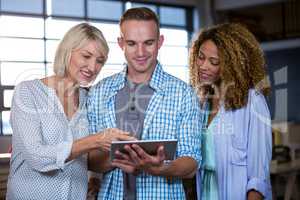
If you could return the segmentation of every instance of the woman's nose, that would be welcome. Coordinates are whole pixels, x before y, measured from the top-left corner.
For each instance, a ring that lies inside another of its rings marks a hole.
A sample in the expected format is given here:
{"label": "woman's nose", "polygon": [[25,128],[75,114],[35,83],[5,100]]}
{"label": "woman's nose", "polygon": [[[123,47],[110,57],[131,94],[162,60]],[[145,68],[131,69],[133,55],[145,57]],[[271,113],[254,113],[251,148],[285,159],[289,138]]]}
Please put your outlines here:
{"label": "woman's nose", "polygon": [[95,72],[97,68],[97,63],[96,59],[90,59],[90,61],[88,63],[88,68],[91,72]]}
{"label": "woman's nose", "polygon": [[198,63],[199,67],[204,70],[207,70],[209,67],[209,63],[207,59],[201,60],[199,58]]}

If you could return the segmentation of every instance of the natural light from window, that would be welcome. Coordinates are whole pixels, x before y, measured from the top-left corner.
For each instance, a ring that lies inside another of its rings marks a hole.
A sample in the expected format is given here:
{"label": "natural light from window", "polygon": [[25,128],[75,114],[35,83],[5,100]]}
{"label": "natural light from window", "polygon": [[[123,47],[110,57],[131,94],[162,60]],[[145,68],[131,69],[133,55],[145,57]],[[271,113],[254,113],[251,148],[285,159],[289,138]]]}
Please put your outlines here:
{"label": "natural light from window", "polygon": [[[2,134],[12,134],[9,122],[10,109],[14,86],[25,80],[30,80],[47,76],[53,75],[53,63],[55,52],[60,40],[66,32],[73,26],[86,20],[93,25],[99,28],[103,33],[109,45],[110,50],[107,62],[101,71],[95,82],[119,72],[123,70],[126,62],[122,51],[118,45],[117,38],[120,34],[119,29],[118,20],[122,13],[123,6],[127,9],[131,7],[143,6],[147,6],[155,12],[161,14],[161,32],[164,36],[164,43],[159,52],[158,59],[163,66],[165,71],[182,80],[188,82],[189,77],[188,70],[188,44],[189,42],[188,33],[185,29],[186,23],[185,16],[186,10],[182,8],[177,8],[165,6],[159,6],[154,4],[122,2],[123,1],[107,1],[106,3],[112,11],[103,10],[106,14],[106,16],[94,10],[100,8],[96,1],[87,1],[87,13],[84,13],[83,4],[76,1],[69,8],[67,1],[61,2],[57,0],[46,0],[37,5],[26,5],[23,11],[23,6],[19,5],[14,5],[6,1],[7,5],[0,7],[0,11],[13,12],[9,14],[0,13],[0,81],[0,85],[3,97],[3,108],[0,112],[2,119]],[[47,11],[43,14],[43,2],[45,2]],[[60,8],[59,4],[65,4],[66,11]]]}

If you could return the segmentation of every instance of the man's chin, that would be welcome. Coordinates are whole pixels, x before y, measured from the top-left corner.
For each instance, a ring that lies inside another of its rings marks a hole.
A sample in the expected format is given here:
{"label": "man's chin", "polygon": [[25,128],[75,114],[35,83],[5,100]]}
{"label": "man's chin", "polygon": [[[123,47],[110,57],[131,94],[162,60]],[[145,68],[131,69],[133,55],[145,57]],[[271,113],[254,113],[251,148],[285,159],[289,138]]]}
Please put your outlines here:
{"label": "man's chin", "polygon": [[143,73],[146,72],[149,67],[148,66],[140,65],[135,65],[134,68],[135,71],[139,73]]}
{"label": "man's chin", "polygon": [[146,63],[134,63],[134,68],[138,70],[148,69],[146,68],[148,68],[148,64]]}

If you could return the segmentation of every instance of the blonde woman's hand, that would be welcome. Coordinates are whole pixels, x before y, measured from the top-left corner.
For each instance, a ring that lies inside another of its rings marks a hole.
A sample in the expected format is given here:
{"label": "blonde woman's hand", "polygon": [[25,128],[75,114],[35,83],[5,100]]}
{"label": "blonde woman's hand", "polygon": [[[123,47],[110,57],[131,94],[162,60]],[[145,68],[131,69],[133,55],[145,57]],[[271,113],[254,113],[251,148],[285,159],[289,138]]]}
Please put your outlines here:
{"label": "blonde woman's hand", "polygon": [[97,133],[93,135],[93,138],[95,141],[97,148],[100,148],[101,150],[106,152],[110,150],[112,140],[113,141],[120,141],[138,140],[134,137],[130,136],[130,134],[129,132],[125,132],[119,129],[115,128],[108,128],[110,129],[105,129],[104,131]]}

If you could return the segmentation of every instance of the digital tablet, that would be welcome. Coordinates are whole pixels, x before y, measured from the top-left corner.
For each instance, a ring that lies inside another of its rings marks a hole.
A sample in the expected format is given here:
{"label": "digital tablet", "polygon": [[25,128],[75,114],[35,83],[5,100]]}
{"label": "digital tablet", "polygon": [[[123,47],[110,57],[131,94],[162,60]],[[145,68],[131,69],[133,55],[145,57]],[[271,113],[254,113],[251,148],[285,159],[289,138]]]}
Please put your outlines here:
{"label": "digital tablet", "polygon": [[120,152],[127,153],[127,152],[124,148],[125,145],[129,145],[136,144],[140,146],[144,151],[151,155],[156,155],[157,151],[157,148],[161,145],[165,146],[164,147],[165,154],[166,158],[166,160],[173,160],[176,151],[177,143],[177,139],[169,139],[167,140],[147,140],[127,141],[113,141],[111,145],[110,156],[110,160],[112,161],[115,157],[115,153],[118,149]]}

